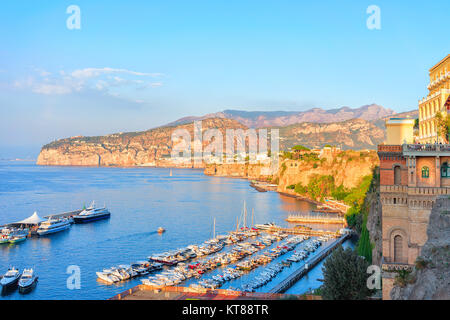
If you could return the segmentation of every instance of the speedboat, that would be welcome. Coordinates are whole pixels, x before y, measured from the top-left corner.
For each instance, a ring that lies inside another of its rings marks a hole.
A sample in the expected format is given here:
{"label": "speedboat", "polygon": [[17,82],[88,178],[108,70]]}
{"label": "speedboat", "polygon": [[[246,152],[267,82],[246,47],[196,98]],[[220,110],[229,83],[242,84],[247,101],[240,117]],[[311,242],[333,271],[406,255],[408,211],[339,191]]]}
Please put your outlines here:
{"label": "speedboat", "polygon": [[110,213],[106,207],[100,208],[95,208],[95,204],[93,203],[90,207],[85,209],[80,213],[77,215],[73,217],[75,223],[77,224],[86,223],[103,219],[106,219],[110,218]]}
{"label": "speedboat", "polygon": [[19,280],[18,284],[20,293],[27,293],[33,290],[36,285],[38,278],[35,274],[33,269],[24,269],[23,273]]}
{"label": "speedboat", "polygon": [[15,289],[21,275],[19,271],[14,267],[10,267],[0,281],[0,283],[2,286],[2,292],[4,292],[8,290]]}
{"label": "speedboat", "polygon": [[67,230],[70,226],[70,221],[67,219],[53,219],[51,218],[46,221],[42,222],[37,230],[37,235],[41,236],[58,232],[65,230]]}
{"label": "speedboat", "polygon": [[109,272],[105,272],[105,271],[103,272],[96,272],[98,278],[110,284],[117,282],[121,281],[120,280],[118,277],[113,274]]}

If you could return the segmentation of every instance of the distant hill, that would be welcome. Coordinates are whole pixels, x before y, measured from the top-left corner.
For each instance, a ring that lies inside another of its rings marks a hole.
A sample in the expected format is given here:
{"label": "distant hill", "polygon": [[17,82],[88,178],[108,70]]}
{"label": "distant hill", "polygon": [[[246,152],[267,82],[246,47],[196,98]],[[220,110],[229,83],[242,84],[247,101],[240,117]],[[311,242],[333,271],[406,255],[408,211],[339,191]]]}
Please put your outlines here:
{"label": "distant hill", "polygon": [[193,116],[185,117],[171,123],[168,125],[177,125],[191,122],[197,120],[201,120],[209,118],[226,118],[236,120],[248,127],[252,128],[256,128],[276,126],[286,126],[294,124],[306,122],[313,123],[326,123],[339,122],[354,119],[361,119],[370,121],[380,119],[395,114],[394,111],[375,104],[371,104],[356,108],[342,107],[342,108],[326,110],[319,108],[315,108],[305,111],[300,112],[292,111],[271,111],[267,112],[255,111],[226,110],[219,112],[197,117]]}

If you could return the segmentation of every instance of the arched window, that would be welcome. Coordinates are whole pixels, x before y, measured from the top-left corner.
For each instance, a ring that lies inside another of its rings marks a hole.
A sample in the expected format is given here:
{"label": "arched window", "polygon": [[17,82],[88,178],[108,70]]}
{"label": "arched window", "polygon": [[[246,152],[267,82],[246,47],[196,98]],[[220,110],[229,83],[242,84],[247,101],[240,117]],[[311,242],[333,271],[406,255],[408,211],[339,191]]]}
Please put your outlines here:
{"label": "arched window", "polygon": [[403,240],[401,236],[399,235],[398,235],[394,237],[394,262],[403,262]]}
{"label": "arched window", "polygon": [[429,178],[429,168],[427,166],[423,166],[425,167],[422,167],[422,178]]}
{"label": "arched window", "polygon": [[442,165],[441,170],[441,177],[444,178],[450,178],[450,167],[449,167],[447,162],[446,162]]}
{"label": "arched window", "polygon": [[401,183],[401,167],[399,166],[395,166],[394,169],[394,185],[400,185]]}

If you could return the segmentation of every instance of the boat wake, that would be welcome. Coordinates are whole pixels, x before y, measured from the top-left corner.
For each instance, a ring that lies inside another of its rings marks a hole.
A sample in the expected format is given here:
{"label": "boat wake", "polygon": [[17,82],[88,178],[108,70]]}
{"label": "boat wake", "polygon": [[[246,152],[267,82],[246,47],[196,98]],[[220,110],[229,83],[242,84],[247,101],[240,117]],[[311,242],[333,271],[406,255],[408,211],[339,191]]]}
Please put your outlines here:
{"label": "boat wake", "polygon": [[140,237],[144,237],[156,234],[158,234],[158,231],[154,230],[156,231],[147,232],[143,232],[131,234],[126,235],[114,238],[111,238],[100,241],[99,243],[106,242],[115,241],[125,239]]}

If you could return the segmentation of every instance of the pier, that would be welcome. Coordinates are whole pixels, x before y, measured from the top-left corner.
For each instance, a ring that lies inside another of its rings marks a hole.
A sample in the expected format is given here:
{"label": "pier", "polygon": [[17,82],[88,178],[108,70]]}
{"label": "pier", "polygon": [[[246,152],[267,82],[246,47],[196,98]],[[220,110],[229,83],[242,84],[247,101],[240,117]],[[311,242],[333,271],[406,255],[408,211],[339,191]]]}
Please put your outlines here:
{"label": "pier", "polygon": [[336,237],[336,238],[340,236],[340,234],[335,232],[329,231],[317,230],[302,228],[288,228],[276,227],[272,227],[266,230],[262,230],[260,231],[272,233],[281,232],[294,235],[303,235],[312,237],[325,236],[331,236]]}
{"label": "pier", "polygon": [[326,217],[322,216],[302,215],[291,215],[285,220],[288,222],[298,223],[317,224],[340,224],[345,225],[346,223],[345,217]]}
{"label": "pier", "polygon": [[78,210],[67,212],[57,214],[53,214],[45,216],[43,217],[47,219],[52,218],[60,218],[73,216],[78,215],[83,211],[83,209],[79,209],[81,210]]}
{"label": "pier", "polygon": [[306,261],[305,264],[293,273],[271,290],[270,289],[269,293],[276,294],[284,293],[297,282],[321,261],[331,253],[337,246],[341,245],[344,241],[351,236],[347,234],[342,236],[334,242],[324,249],[318,254],[312,258]]}

